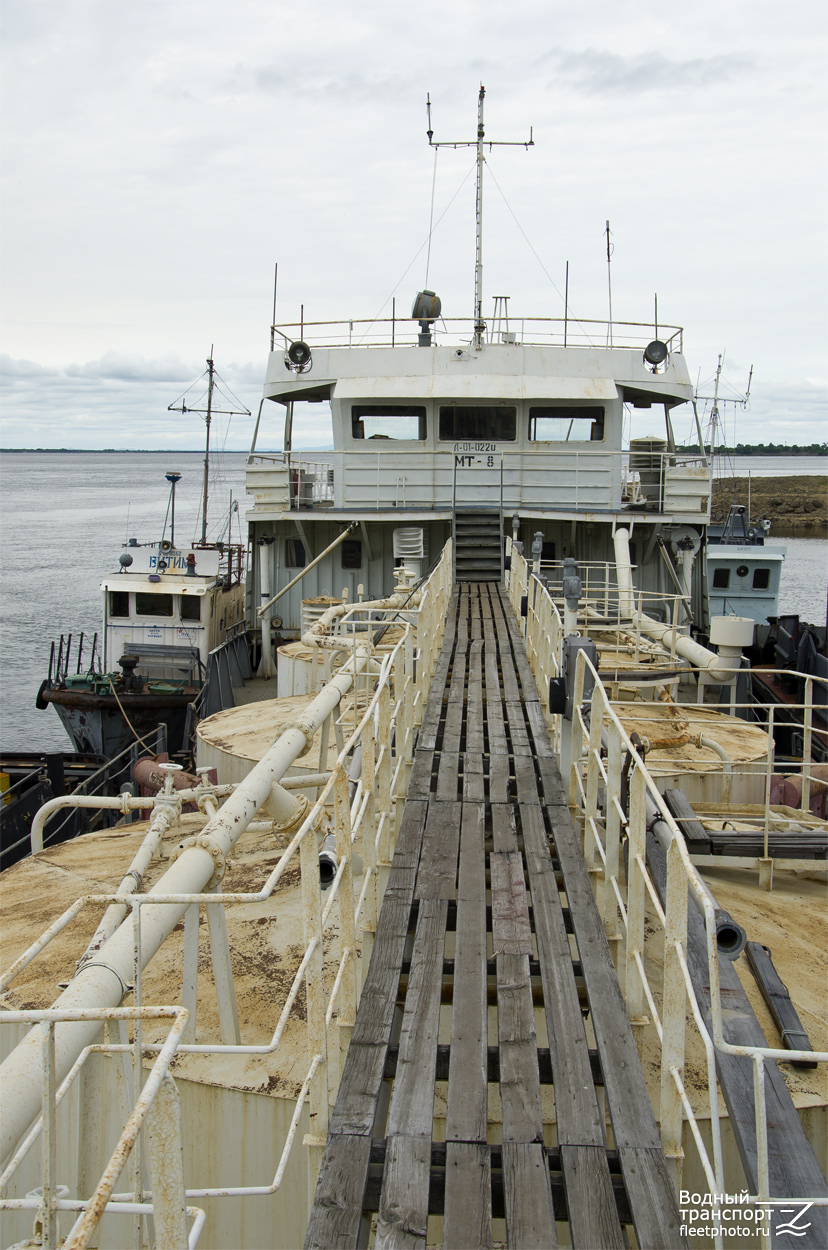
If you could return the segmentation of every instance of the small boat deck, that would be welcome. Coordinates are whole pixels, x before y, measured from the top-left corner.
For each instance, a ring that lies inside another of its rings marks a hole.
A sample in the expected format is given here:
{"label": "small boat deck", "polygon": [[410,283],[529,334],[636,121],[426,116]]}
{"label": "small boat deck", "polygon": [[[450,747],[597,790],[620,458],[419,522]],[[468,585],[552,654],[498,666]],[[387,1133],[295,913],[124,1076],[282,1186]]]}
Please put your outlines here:
{"label": "small boat deck", "polygon": [[367,1246],[374,1215],[376,1247],[489,1247],[504,1236],[510,1248],[554,1247],[560,1231],[573,1247],[622,1247],[629,1244],[623,1226],[632,1226],[639,1248],[680,1246],[679,1212],[614,966],[578,840],[571,821],[539,698],[510,605],[496,583],[466,583],[456,591],[422,727],[392,868],[330,1128],[305,1245],[309,1248]]}

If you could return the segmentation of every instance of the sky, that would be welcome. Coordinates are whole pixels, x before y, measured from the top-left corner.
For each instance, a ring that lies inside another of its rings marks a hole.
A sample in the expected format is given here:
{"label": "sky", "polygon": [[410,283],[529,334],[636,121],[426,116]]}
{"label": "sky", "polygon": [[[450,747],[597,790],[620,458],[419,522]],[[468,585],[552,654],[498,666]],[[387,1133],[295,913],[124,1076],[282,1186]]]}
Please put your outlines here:
{"label": "sky", "polygon": [[[474,184],[472,151],[428,151],[425,100],[430,92],[435,140],[474,137],[479,83],[486,84],[486,137],[521,142],[533,127],[534,147],[497,147],[487,156],[484,217],[484,311],[496,294],[508,294],[512,316],[561,316],[566,262],[570,265],[570,310],[578,317],[605,318],[608,305],[604,223],[611,226],[613,314],[620,320],[649,321],[657,292],[660,322],[682,326],[689,373],[705,395],[722,351],[725,394],[741,395],[754,365],[750,409],[726,409],[729,441],[807,443],[828,439],[826,412],[826,31],[828,8],[822,0],[735,0],[666,7],[620,0],[514,0],[506,6],[448,0],[436,5],[343,0],[2,0],[2,447],[199,448],[202,419],[166,410],[202,373],[211,350],[226,386],[256,414],[269,346],[274,266],[278,262],[277,322],[346,319],[403,313],[425,281],[432,194],[435,220],[426,284],[440,294],[447,317],[472,314],[474,268]],[[249,447],[252,418],[219,420],[218,440],[229,450]],[[294,435],[294,445],[328,446],[330,434],[321,412]],[[259,447],[280,447],[281,421],[274,412],[263,423]]]}

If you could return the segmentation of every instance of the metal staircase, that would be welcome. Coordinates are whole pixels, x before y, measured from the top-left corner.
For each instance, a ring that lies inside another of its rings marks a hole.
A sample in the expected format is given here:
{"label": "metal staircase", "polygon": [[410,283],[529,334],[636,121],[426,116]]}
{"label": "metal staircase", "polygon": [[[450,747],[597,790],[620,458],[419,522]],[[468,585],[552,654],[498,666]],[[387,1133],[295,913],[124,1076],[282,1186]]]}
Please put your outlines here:
{"label": "metal staircase", "polygon": [[454,576],[455,582],[501,581],[503,569],[502,512],[498,509],[455,507],[453,512]]}

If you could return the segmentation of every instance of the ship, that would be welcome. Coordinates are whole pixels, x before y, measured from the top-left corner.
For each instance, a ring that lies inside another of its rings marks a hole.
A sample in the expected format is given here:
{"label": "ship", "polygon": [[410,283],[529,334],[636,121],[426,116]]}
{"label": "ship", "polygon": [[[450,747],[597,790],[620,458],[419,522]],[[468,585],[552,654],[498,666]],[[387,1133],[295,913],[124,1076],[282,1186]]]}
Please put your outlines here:
{"label": "ship", "polygon": [[[828,1118],[824,927],[828,780],[810,755],[815,685],[801,705],[805,743],[798,757],[773,751],[774,710],[743,686],[743,651],[753,643],[753,618],[724,612],[705,620],[703,569],[711,484],[679,327],[507,315],[504,299],[483,316],[481,223],[486,137],[482,87],[477,110],[477,254],[472,317],[445,317],[435,291],[418,291],[410,318],[272,326],[261,414],[249,460],[247,619],[257,651],[219,644],[201,706],[194,771],[161,759],[140,794],[120,795],[125,824],[41,851],[43,816],[34,818],[31,855],[4,874],[3,1066],[2,1211],[5,1243],[176,1247],[483,1246],[680,1247],[701,1228],[717,1246],[735,1230],[744,1244],[824,1246],[827,1188],[820,1162]],[[334,451],[316,459],[291,448],[296,404],[330,404]],[[646,410],[662,427],[624,447],[624,405]],[[268,411],[285,424],[282,453],[259,453],[255,439]],[[675,432],[680,410],[689,413],[696,451],[683,451]]]}
{"label": "ship", "polygon": [[[168,471],[169,499],[161,532],[150,542],[129,538],[118,558],[118,566],[101,583],[103,604],[102,629],[89,640],[83,633],[63,635],[51,645],[47,675],[35,699],[37,709],[55,708],[77,753],[93,753],[111,763],[134,748],[191,761],[195,719],[215,649],[244,632],[245,547],[231,540],[233,520],[239,506],[231,500],[229,513],[218,540],[208,541],[211,425],[214,415],[251,415],[227,390],[216,370],[211,348],[204,375],[167,410],[203,414],[206,428],[201,506],[201,537],[185,546],[175,543],[176,489],[182,474]],[[204,382],[204,409],[189,393]],[[217,406],[223,402],[237,405],[228,409]]]}

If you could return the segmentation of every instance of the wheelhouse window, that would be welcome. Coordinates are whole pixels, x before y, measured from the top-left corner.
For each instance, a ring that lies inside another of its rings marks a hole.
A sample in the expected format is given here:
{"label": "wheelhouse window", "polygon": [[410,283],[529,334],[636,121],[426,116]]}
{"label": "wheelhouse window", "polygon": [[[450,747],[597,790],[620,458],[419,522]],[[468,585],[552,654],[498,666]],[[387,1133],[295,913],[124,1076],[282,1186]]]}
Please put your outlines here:
{"label": "wheelhouse window", "polygon": [[285,565],[289,568],[304,568],[306,563],[306,558],[304,546],[301,540],[296,538],[287,538],[285,541]]}
{"label": "wheelhouse window", "polygon": [[200,621],[200,597],[196,596],[188,596],[182,595],[180,598],[180,615],[182,620],[195,621]]}
{"label": "wheelhouse window", "polygon": [[504,405],[444,405],[439,408],[439,440],[444,441],[474,440],[479,441],[516,441],[516,407]]}
{"label": "wheelhouse window", "polygon": [[411,441],[423,441],[426,437],[426,410],[424,406],[378,405],[354,405],[351,410],[352,418],[352,437],[361,440],[367,439]]}
{"label": "wheelhouse window", "polygon": [[726,589],[729,587],[730,575],[730,570],[727,568],[718,568],[714,570],[713,581],[713,585],[714,589]]}
{"label": "wheelhouse window", "polygon": [[362,567],[362,544],[361,540],[349,540],[345,539],[342,544],[341,565],[342,569],[358,569]]}
{"label": "wheelhouse window", "polygon": [[605,413],[603,407],[557,407],[530,407],[528,433],[529,441],[572,442],[602,441],[604,437],[604,425]]}
{"label": "wheelhouse window", "polygon": [[125,591],[109,591],[109,614],[111,618],[128,618],[130,614],[129,611],[129,592]]}
{"label": "wheelhouse window", "polygon": [[136,616],[147,616],[171,617],[173,613],[173,594],[157,594],[137,592],[135,598]]}
{"label": "wheelhouse window", "polygon": [[754,589],[768,589],[770,581],[770,570],[767,568],[758,568],[754,571],[752,585]]}

